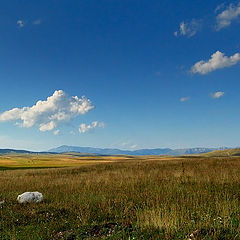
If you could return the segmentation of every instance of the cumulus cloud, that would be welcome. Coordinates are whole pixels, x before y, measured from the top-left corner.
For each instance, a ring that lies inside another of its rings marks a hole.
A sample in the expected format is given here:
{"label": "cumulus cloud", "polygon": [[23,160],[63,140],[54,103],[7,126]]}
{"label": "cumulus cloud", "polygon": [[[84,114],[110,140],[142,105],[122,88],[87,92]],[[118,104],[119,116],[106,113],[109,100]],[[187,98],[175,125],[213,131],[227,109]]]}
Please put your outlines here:
{"label": "cumulus cloud", "polygon": [[180,23],[179,27],[179,31],[175,31],[174,34],[175,37],[179,37],[177,36],[180,35],[190,37],[194,36],[200,29],[201,27],[201,20],[198,20],[194,19],[189,22],[184,22],[184,21]]}
{"label": "cumulus cloud", "polygon": [[82,115],[93,109],[94,107],[89,99],[84,96],[80,98],[76,96],[68,96],[63,90],[59,90],[54,92],[52,96],[48,97],[46,101],[39,101],[34,105],[30,107],[16,108],[4,112],[0,114],[0,121],[3,122],[14,121],[22,127],[29,128],[34,126],[38,127],[40,131],[49,131],[55,129],[60,123],[69,121],[78,115]]}
{"label": "cumulus cloud", "polygon": [[180,100],[180,102],[185,102],[190,100],[190,97],[181,97]]}
{"label": "cumulus cloud", "polygon": [[221,30],[223,28],[230,26],[232,22],[233,21],[239,18],[240,14],[240,1],[237,5],[231,4],[229,6],[216,16],[216,30]]}
{"label": "cumulus cloud", "polygon": [[211,97],[215,99],[217,99],[223,97],[225,93],[221,91],[217,91],[219,92],[211,93]]}
{"label": "cumulus cloud", "polygon": [[198,62],[191,68],[191,72],[195,74],[196,73],[202,74],[206,74],[215,70],[232,66],[236,64],[240,61],[240,54],[238,53],[237,53],[232,56],[228,57],[224,55],[224,53],[217,51],[216,53],[212,54],[211,58],[207,61],[204,61],[202,60]]}
{"label": "cumulus cloud", "polygon": [[25,24],[23,20],[18,20],[17,23],[18,27],[20,27],[20,28],[24,27]]}
{"label": "cumulus cloud", "polygon": [[79,128],[79,132],[81,133],[85,133],[93,129],[98,128],[102,128],[106,125],[102,122],[95,121],[93,122],[92,123],[88,125],[84,123],[80,124]]}

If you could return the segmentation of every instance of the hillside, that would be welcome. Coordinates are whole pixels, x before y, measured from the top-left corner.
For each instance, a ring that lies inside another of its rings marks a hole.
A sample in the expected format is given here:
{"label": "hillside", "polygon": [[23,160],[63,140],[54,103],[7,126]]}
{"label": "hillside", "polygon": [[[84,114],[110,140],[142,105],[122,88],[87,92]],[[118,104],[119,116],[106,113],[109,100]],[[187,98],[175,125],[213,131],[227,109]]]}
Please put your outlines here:
{"label": "hillside", "polygon": [[228,149],[222,150],[218,150],[207,153],[201,154],[207,157],[221,157],[236,156],[240,156],[240,148],[236,148],[232,149]]}

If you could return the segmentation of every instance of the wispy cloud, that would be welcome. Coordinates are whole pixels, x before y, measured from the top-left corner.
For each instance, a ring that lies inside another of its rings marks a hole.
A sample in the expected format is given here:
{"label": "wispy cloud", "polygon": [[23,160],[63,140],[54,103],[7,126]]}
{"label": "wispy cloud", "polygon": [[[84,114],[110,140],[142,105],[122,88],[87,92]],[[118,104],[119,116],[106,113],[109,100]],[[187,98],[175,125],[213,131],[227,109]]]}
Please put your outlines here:
{"label": "wispy cloud", "polygon": [[59,131],[58,129],[53,132],[54,135],[58,135],[60,133],[60,129]]}
{"label": "wispy cloud", "polygon": [[219,92],[215,92],[210,94],[212,98],[217,99],[223,97],[225,93],[221,91],[217,91]]}
{"label": "wispy cloud", "polygon": [[35,25],[39,25],[43,22],[42,21],[41,19],[37,19],[33,21],[32,24]]}
{"label": "wispy cloud", "polygon": [[92,123],[88,125],[84,123],[80,124],[79,128],[79,132],[81,133],[85,133],[96,128],[104,128],[105,126],[106,125],[102,122],[95,121],[93,122]]}
{"label": "wispy cloud", "polygon": [[181,97],[180,100],[180,102],[185,102],[190,100],[190,97]]}
{"label": "wispy cloud", "polygon": [[26,26],[25,25],[24,21],[19,19],[17,22],[18,27],[22,28],[22,27]]}
{"label": "wispy cloud", "polygon": [[137,144],[134,144],[130,146],[131,151],[132,150],[134,150],[139,146]]}
{"label": "wispy cloud", "polygon": [[180,35],[190,37],[194,36],[201,28],[202,22],[201,24],[201,20],[192,19],[190,22],[184,22],[184,21],[180,23],[179,28],[179,30],[174,32],[174,36],[177,37],[179,36],[177,35]]}
{"label": "wispy cloud", "polygon": [[230,26],[233,21],[238,19],[240,15],[240,1],[237,5],[231,4],[220,13],[216,16],[216,30],[222,30],[220,29],[225,28],[229,26]]}
{"label": "wispy cloud", "polygon": [[216,7],[214,12],[217,13],[225,7],[225,3],[222,3],[220,4]]}
{"label": "wispy cloud", "polygon": [[173,33],[175,37],[178,37],[178,31],[176,31]]}
{"label": "wispy cloud", "polygon": [[240,61],[240,54],[238,53],[237,53],[232,56],[228,57],[224,55],[224,53],[217,51],[216,53],[212,54],[212,55],[210,59],[206,61],[202,60],[194,64],[192,68],[191,67],[191,72],[195,74],[198,73],[203,75],[209,73],[218,69],[224,68],[232,66],[236,64]]}
{"label": "wispy cloud", "polygon": [[84,96],[80,98],[76,96],[68,96],[63,90],[55,91],[53,95],[49,97],[44,101],[39,100],[36,104],[30,107],[16,108],[4,112],[0,114],[0,122],[6,122],[11,121],[15,122],[22,127],[29,128],[34,126],[38,127],[40,131],[49,131],[55,129],[60,123],[69,121],[78,115],[82,115],[93,109],[94,107],[89,99]]}

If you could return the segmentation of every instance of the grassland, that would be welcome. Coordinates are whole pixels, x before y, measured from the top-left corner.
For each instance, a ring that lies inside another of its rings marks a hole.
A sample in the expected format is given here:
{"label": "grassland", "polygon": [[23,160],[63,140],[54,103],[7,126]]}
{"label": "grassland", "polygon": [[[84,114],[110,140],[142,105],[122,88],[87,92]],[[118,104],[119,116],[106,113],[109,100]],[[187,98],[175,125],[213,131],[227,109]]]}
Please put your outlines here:
{"label": "grassland", "polygon": [[233,149],[219,150],[210,152],[208,153],[203,154],[204,156],[209,157],[223,157],[236,156],[240,156],[240,150],[239,148],[235,148]]}
{"label": "grassland", "polygon": [[3,169],[10,169],[33,168],[40,168],[61,167],[65,167],[85,165],[94,164],[98,163],[111,162],[112,161],[111,157],[107,157],[103,158],[104,157],[90,156],[83,156],[75,154],[20,154],[10,154],[6,155],[0,155],[0,168]]}
{"label": "grassland", "polygon": [[[240,239],[240,157],[217,157],[213,158],[203,157],[173,158],[161,157],[114,157],[70,156],[66,154],[58,161],[55,156],[42,156],[36,160],[35,167],[59,166],[72,166],[67,168],[35,169],[5,170],[0,172],[0,201],[4,199],[5,203],[0,206],[0,239],[47,239],[150,239]],[[43,193],[45,200],[39,204],[25,204],[21,205],[16,202],[17,195],[26,191],[39,191]],[[29,156],[27,161],[22,154],[18,159],[12,156],[11,160],[16,163],[3,162],[4,155],[0,161],[0,167],[18,167],[29,168],[32,163],[30,159],[37,156]]]}

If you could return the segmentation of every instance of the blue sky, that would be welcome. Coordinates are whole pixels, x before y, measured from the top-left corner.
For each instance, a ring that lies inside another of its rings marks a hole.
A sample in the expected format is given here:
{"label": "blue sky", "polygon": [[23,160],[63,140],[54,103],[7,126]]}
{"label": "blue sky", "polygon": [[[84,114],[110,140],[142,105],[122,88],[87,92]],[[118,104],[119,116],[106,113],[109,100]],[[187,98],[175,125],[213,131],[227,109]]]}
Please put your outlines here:
{"label": "blue sky", "polygon": [[181,1],[137,0],[72,0],[12,1],[2,0],[0,4],[0,77],[1,81],[0,96],[0,148],[20,148],[32,150],[44,150],[64,144],[70,145],[129,149],[165,147],[175,148],[194,147],[215,147],[219,146],[238,147],[240,140],[240,111],[238,106],[240,102],[240,31],[240,1],[215,1],[185,0]]}

